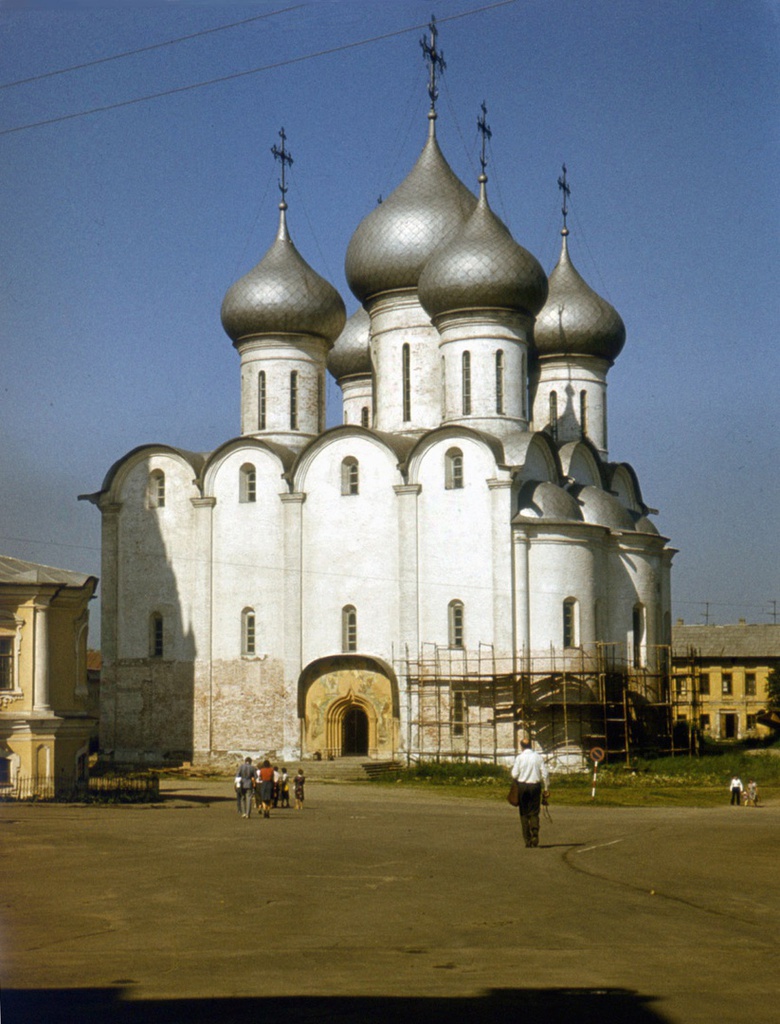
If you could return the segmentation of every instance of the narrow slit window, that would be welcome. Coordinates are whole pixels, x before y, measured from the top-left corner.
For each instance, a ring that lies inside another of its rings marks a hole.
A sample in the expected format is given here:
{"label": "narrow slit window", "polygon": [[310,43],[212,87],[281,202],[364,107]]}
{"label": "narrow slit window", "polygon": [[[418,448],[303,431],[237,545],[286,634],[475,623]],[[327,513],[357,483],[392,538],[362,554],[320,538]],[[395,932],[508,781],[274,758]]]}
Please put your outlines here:
{"label": "narrow slit window", "polygon": [[410,348],[409,344],[404,344],[402,350],[402,391],[403,421],[407,422],[411,420],[411,383]]}
{"label": "narrow slit window", "polygon": [[292,371],[290,375],[290,430],[298,430],[298,371]]}
{"label": "narrow slit window", "polygon": [[369,428],[369,411],[368,407],[361,407],[361,426],[365,428]]}
{"label": "narrow slit window", "polygon": [[158,613],[153,613],[150,619],[150,656],[154,658],[162,658],[164,654],[164,621],[162,616]]}
{"label": "narrow slit window", "polygon": [[257,492],[257,479],[255,467],[250,464],[245,464],[240,470],[239,493],[239,500],[243,503],[252,503],[256,502]]}
{"label": "narrow slit window", "polygon": [[265,430],[267,421],[267,402],[266,379],[266,371],[260,371],[258,378],[258,430]]}
{"label": "narrow slit window", "polygon": [[342,608],[342,651],[346,653],[357,651],[357,623],[356,610],[354,606],[349,605]]}
{"label": "narrow slit window", "polygon": [[464,730],[466,715],[466,705],[464,692],[460,690],[455,690],[452,695],[452,728],[454,737],[462,737],[464,734]]}
{"label": "narrow slit window", "polygon": [[587,435],[588,429],[588,415],[587,394],[586,390],[580,390],[580,423],[581,435],[584,439]]}
{"label": "narrow slit window", "polygon": [[449,645],[451,648],[462,649],[464,646],[464,607],[462,601],[456,600],[451,602],[448,609],[449,615]]}
{"label": "narrow slit window", "polygon": [[464,485],[463,455],[461,450],[457,448],[453,448],[448,450],[445,456],[445,489],[462,489]]}
{"label": "narrow slit window", "polygon": [[557,393],[553,390],[549,396],[549,424],[551,434],[554,440],[557,440],[558,434],[558,412]]}
{"label": "narrow slit window", "polygon": [[496,413],[500,415],[504,415],[504,354],[503,350],[498,350],[495,356],[495,387]]}
{"label": "narrow slit window", "polygon": [[341,491],[342,495],[357,495],[359,492],[359,465],[357,460],[353,457],[348,457],[342,461],[341,470]]}
{"label": "narrow slit window", "polygon": [[256,617],[253,609],[249,608],[242,613],[242,653],[246,656],[254,656],[256,652]]}
{"label": "narrow slit window", "polygon": [[563,603],[563,647],[574,647],[578,645],[577,640],[577,604],[574,599],[568,598]]}
{"label": "narrow slit window", "polygon": [[150,475],[148,489],[148,504],[150,508],[161,508],[165,507],[166,497],[166,487],[165,474],[160,470],[154,470]]}
{"label": "narrow slit window", "polygon": [[469,350],[462,353],[462,409],[463,415],[470,415],[472,410],[471,391],[471,359]]}

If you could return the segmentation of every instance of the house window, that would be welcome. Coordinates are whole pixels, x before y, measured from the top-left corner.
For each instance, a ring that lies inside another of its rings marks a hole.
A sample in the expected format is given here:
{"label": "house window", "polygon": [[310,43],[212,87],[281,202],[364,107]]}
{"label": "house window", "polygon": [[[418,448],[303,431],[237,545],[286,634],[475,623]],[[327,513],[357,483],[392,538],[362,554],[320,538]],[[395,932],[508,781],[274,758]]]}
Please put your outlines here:
{"label": "house window", "polygon": [[643,664],[645,612],[644,608],[641,604],[634,607],[632,615],[632,651],[633,665],[640,668]]}
{"label": "house window", "polygon": [[361,407],[361,426],[365,428],[369,428],[369,411],[368,407]]}
{"label": "house window", "polygon": [[745,696],[756,696],[757,692],[756,679],[756,673],[752,672],[745,673]]}
{"label": "house window", "polygon": [[747,714],[746,719],[746,726],[748,731],[757,731],[757,714]]}
{"label": "house window", "polygon": [[0,689],[14,689],[14,672],[13,641],[13,637],[0,637]]}
{"label": "house window", "polygon": [[359,492],[359,467],[357,459],[353,457],[348,457],[343,460],[341,467],[341,491],[342,495],[357,495]]}
{"label": "house window", "polygon": [[448,617],[449,647],[461,649],[464,647],[464,607],[462,602],[458,600],[453,600],[448,607]]}
{"label": "house window", "polygon": [[150,656],[156,658],[162,658],[164,654],[164,644],[163,617],[158,613],[153,613],[150,618]]}
{"label": "house window", "polygon": [[500,415],[504,415],[504,354],[503,350],[498,350],[495,356],[495,387],[496,413]]}
{"label": "house window", "polygon": [[701,673],[699,680],[699,691],[701,695],[708,696],[710,695],[710,678],[708,673]]}
{"label": "house window", "polygon": [[448,450],[445,456],[445,489],[462,489],[464,485],[463,462],[463,455],[461,449],[453,448]]}
{"label": "house window", "polygon": [[711,727],[711,723],[710,714],[706,713],[700,715],[699,720],[700,727],[702,731],[709,731]]}
{"label": "house window", "polygon": [[241,467],[239,485],[239,500],[243,503],[252,503],[256,502],[256,471],[254,466],[250,464],[246,464]]}
{"label": "house window", "polygon": [[731,673],[722,673],[722,696],[731,696],[733,693],[733,678]]}
{"label": "house window", "polygon": [[466,713],[466,706],[465,697],[463,691],[457,690],[452,695],[452,731],[454,737],[462,737],[464,734],[464,729]]}
{"label": "house window", "polygon": [[292,371],[290,375],[290,430],[298,430],[298,371]]}
{"label": "house window", "polygon": [[266,371],[260,371],[258,378],[258,430],[266,430],[267,399],[266,382]]}
{"label": "house window", "polygon": [[469,350],[462,353],[462,409],[463,415],[470,415],[472,410],[471,391],[471,360]]}
{"label": "house window", "polygon": [[577,634],[577,603],[575,599],[571,598],[567,598],[563,603],[563,647],[573,647],[577,646],[578,639]]}
{"label": "house window", "polygon": [[11,762],[9,758],[2,757],[0,760],[0,785],[8,785],[11,781]]}
{"label": "house window", "polygon": [[342,608],[342,651],[348,653],[357,651],[357,625],[356,610],[353,606],[349,605]]}
{"label": "house window", "polygon": [[587,392],[583,389],[580,393],[580,423],[581,435],[584,439],[587,435]]}
{"label": "house window", "polygon": [[256,652],[256,617],[253,609],[247,608],[242,613],[242,654],[246,656],[254,656]]}
{"label": "house window", "polygon": [[678,697],[683,697],[687,695],[687,679],[684,677],[680,677],[676,682],[676,692]]}
{"label": "house window", "polygon": [[411,420],[411,395],[410,372],[410,348],[409,344],[404,344],[402,350],[402,391],[403,421],[407,422]]}
{"label": "house window", "polygon": [[549,396],[549,425],[551,434],[554,440],[557,440],[558,436],[558,419],[557,396],[556,392],[552,391]]}
{"label": "house window", "polygon": [[149,474],[148,489],[148,506],[151,508],[163,508],[165,505],[165,474],[160,470],[154,470]]}

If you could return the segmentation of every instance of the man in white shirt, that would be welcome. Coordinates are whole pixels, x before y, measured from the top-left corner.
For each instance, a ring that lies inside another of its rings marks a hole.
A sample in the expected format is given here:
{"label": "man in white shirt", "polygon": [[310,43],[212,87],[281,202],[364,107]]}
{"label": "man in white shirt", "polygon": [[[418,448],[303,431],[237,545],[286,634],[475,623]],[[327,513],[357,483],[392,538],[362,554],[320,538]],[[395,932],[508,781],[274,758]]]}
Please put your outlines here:
{"label": "man in white shirt", "polygon": [[511,771],[512,777],[517,780],[519,791],[519,811],[523,836],[526,847],[539,847],[539,816],[543,791],[545,799],[549,796],[549,772],[542,756],[533,750],[529,741],[524,739],[521,742],[521,750],[515,761]]}

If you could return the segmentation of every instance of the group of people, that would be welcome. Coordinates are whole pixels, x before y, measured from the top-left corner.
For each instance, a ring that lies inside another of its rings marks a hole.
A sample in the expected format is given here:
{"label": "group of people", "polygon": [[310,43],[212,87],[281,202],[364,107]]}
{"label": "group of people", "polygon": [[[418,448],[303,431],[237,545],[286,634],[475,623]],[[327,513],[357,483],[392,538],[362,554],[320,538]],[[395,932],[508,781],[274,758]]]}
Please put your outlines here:
{"label": "group of people", "polygon": [[736,775],[732,777],[730,784],[730,793],[731,795],[730,804],[738,806],[742,805],[747,806],[757,807],[759,799],[757,783],[752,779],[749,780],[747,787],[744,787],[740,778]]}
{"label": "group of people", "polygon": [[[237,770],[234,782],[236,793],[238,813],[247,820],[251,815],[253,805],[264,818],[268,818],[273,807],[289,808],[291,783],[286,768],[280,770],[267,759],[257,768],[253,766],[251,757],[247,756]],[[292,782],[296,810],[302,810],[304,801],[305,776],[301,767]]]}

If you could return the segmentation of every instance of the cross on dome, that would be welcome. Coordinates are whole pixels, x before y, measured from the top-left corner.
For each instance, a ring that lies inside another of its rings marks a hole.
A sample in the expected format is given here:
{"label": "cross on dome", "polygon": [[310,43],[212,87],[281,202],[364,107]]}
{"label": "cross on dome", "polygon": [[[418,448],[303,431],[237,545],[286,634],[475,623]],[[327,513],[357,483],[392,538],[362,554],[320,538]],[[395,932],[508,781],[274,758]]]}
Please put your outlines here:
{"label": "cross on dome", "polygon": [[294,161],[292,157],[286,149],[286,134],[283,126],[278,134],[282,142],[281,149],[276,144],[270,149],[275,158],[281,162],[281,178],[278,183],[280,192],[282,196],[282,204],[286,209],[286,200],[285,198],[288,187],[286,184],[286,166],[292,166]]}
{"label": "cross on dome", "polygon": [[432,14],[429,26],[429,40],[424,36],[419,40],[423,53],[423,58],[428,65],[429,75],[428,93],[431,103],[429,117],[436,118],[435,104],[438,97],[437,76],[437,71],[442,75],[446,67],[443,52],[437,50],[436,42],[438,34],[435,16]]}

